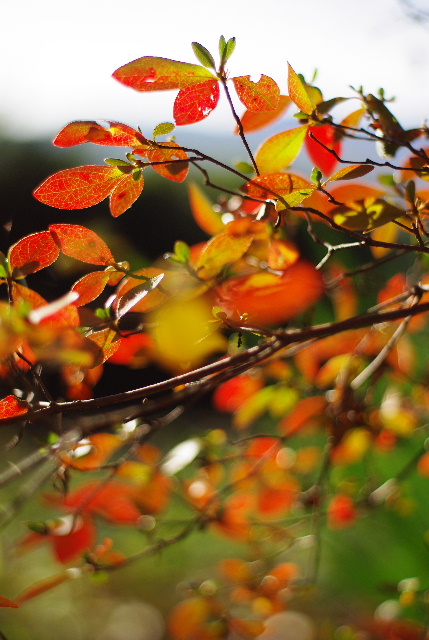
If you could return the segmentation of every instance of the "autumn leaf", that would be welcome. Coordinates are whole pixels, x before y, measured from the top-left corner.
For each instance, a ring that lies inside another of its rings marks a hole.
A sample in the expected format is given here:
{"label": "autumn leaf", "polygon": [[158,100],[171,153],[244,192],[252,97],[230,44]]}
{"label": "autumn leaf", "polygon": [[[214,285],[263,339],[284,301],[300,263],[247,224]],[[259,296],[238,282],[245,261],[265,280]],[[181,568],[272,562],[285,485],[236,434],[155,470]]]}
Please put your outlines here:
{"label": "autumn leaf", "polygon": [[104,290],[110,279],[111,275],[108,271],[95,271],[85,275],[72,286],[71,291],[75,291],[79,296],[79,297],[74,304],[77,306],[84,306],[96,299]]}
{"label": "autumn leaf", "polygon": [[116,292],[116,298],[112,305],[115,312],[120,313],[131,303],[134,312],[143,313],[150,311],[166,300],[166,294],[157,287],[164,275],[163,271],[155,267],[147,267],[134,272],[135,278],[131,275],[120,282]]}
{"label": "autumn leaf", "polygon": [[108,360],[118,349],[121,343],[121,339],[119,335],[115,330],[108,328],[91,333],[87,336],[89,340],[95,343],[100,349],[101,353],[92,366],[96,366]]}
{"label": "autumn leaf", "polygon": [[186,178],[189,172],[188,155],[177,143],[171,141],[164,143],[158,143],[156,147],[152,147],[145,152],[149,162],[154,164],[151,165],[154,170],[162,176],[175,182],[183,182]]}
{"label": "autumn leaf", "polygon": [[13,395],[9,395],[0,401],[0,421],[7,421],[8,419],[24,415],[28,412],[29,408],[28,403],[20,399]]}
{"label": "autumn leaf", "polygon": [[355,164],[344,167],[331,176],[327,181],[328,182],[343,180],[348,180],[357,179],[371,172],[374,168],[373,166],[362,164]]}
{"label": "autumn leaf", "polygon": [[274,110],[278,107],[280,96],[280,90],[276,82],[268,76],[262,74],[260,80],[256,82],[251,81],[249,76],[234,77],[232,80],[239,98],[249,111],[264,112]]}
{"label": "autumn leaf", "polygon": [[[330,124],[322,124],[309,127],[305,143],[307,151],[311,159],[318,168],[326,175],[330,175],[338,163],[336,155],[341,155],[342,146],[337,128]],[[330,153],[329,149],[336,153]]]}
{"label": "autumn leaf", "polygon": [[15,608],[19,608],[19,605],[15,602],[4,596],[1,596],[0,594],[0,607],[6,607]]}
{"label": "autumn leaf", "polygon": [[186,63],[159,57],[145,56],[120,67],[113,73],[113,77],[120,82],[139,91],[151,91],[175,89],[182,89],[191,85],[201,83],[208,79],[217,80],[215,75],[205,67],[198,65]]}
{"label": "autumn leaf", "polygon": [[58,246],[64,254],[87,263],[105,266],[114,263],[114,257],[111,251],[105,242],[93,231],[85,227],[79,225],[63,224],[50,225],[49,230]]}
{"label": "autumn leaf", "polygon": [[215,211],[213,205],[200,188],[193,182],[188,185],[188,192],[191,210],[195,221],[201,229],[210,235],[215,235],[223,230],[225,225],[224,224],[219,213]]}
{"label": "autumn leaf", "polygon": [[348,205],[334,209],[333,214],[333,218],[335,223],[344,227],[347,229],[368,231],[384,225],[404,215],[404,210],[397,207],[389,203],[382,199],[374,198],[366,198],[365,200],[353,202]]}
{"label": "autumn leaf", "polygon": [[[292,102],[289,96],[280,95],[276,109],[267,111],[253,111],[247,110],[241,118],[241,123],[244,133],[252,133],[268,126],[272,124],[283,115]],[[239,130],[237,126],[235,133],[238,134]]]}
{"label": "autumn leaf", "polygon": [[261,174],[269,174],[278,173],[292,164],[300,152],[306,138],[308,125],[304,125],[275,135],[264,142],[256,153],[255,160]]}
{"label": "autumn leaf", "polygon": [[116,167],[106,166],[87,165],[58,172],[47,178],[32,194],[43,203],[56,208],[70,210],[87,208],[99,203],[107,197],[124,177],[124,173]]}
{"label": "autumn leaf", "polygon": [[299,259],[280,275],[268,272],[260,272],[249,275],[233,277],[223,283],[216,289],[217,299],[216,303],[221,307],[234,322],[262,325],[276,325],[281,324],[296,316],[319,300],[324,290],[321,274],[310,264]]}
{"label": "autumn leaf", "polygon": [[134,129],[124,124],[112,121],[106,122],[109,126],[105,127],[95,121],[75,121],[70,123],[59,132],[53,142],[54,145],[60,147],[70,147],[90,142],[94,144],[106,146],[129,147],[133,148],[140,147],[146,142],[144,136]]}
{"label": "autumn leaf", "polygon": [[295,206],[310,195],[316,189],[315,185],[297,175],[288,173],[273,173],[256,177],[241,188],[243,192],[253,198],[264,200],[278,200],[276,207],[278,210],[290,206]]}
{"label": "autumn leaf", "polygon": [[217,80],[210,80],[181,89],[174,102],[173,115],[177,125],[186,125],[198,122],[206,118],[217,105],[219,100],[220,94],[219,84]]}
{"label": "autumn leaf", "polygon": [[52,264],[58,258],[60,251],[49,231],[45,231],[27,236],[23,238],[13,245],[9,250],[8,259],[13,278],[23,278],[30,274],[38,271]]}
{"label": "autumn leaf", "polygon": [[111,213],[114,217],[118,217],[128,210],[141,194],[144,186],[143,174],[141,173],[137,181],[134,177],[134,174],[130,174],[122,177],[122,178],[114,188],[110,195],[110,200],[109,204]]}
{"label": "autumn leaf", "polygon": [[305,84],[294,70],[288,62],[288,67],[289,71],[288,76],[288,81],[289,97],[302,112],[309,115],[315,110],[317,105],[310,95]]}
{"label": "autumn leaf", "polygon": [[200,277],[206,279],[214,278],[227,265],[235,262],[243,256],[252,243],[253,237],[251,233],[240,236],[231,235],[226,231],[213,237],[205,245],[194,267]]}

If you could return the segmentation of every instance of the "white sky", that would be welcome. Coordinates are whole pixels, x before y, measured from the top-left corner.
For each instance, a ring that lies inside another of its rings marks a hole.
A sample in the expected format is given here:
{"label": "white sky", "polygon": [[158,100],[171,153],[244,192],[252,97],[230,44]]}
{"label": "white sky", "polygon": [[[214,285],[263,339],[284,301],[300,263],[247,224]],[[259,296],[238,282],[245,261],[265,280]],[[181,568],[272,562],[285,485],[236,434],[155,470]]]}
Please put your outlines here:
{"label": "white sky", "polygon": [[[376,92],[382,84],[388,96],[396,95],[397,101],[392,109],[404,125],[417,126],[429,115],[429,23],[418,24],[407,17],[399,0],[128,0],[9,0],[1,11],[2,25],[0,43],[0,128],[9,135],[21,137],[54,136],[68,121],[86,119],[110,119],[141,127],[148,136],[158,122],[171,121],[175,92],[139,93],[123,86],[110,76],[121,65],[144,55],[159,56],[196,63],[190,42],[197,40],[216,55],[219,35],[237,37],[237,48],[229,64],[230,76],[250,74],[255,81],[262,72],[274,78],[285,93],[287,85],[286,62],[290,62],[296,71],[310,78],[315,68],[319,70],[317,83],[327,99],[335,96],[352,95],[349,85],[363,85],[367,92]],[[231,118],[224,103],[203,122],[193,126],[206,133],[232,130]],[[429,12],[429,0],[416,0],[415,4]]]}

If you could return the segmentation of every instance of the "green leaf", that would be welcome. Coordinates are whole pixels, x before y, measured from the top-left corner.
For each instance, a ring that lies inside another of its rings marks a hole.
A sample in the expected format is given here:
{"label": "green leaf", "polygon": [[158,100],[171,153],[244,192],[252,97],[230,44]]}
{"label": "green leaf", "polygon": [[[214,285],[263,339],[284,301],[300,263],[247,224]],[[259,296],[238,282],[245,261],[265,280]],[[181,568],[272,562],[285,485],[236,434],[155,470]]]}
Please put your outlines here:
{"label": "green leaf", "polygon": [[219,43],[219,49],[221,60],[224,65],[231,56],[235,49],[236,41],[235,37],[230,38],[227,42],[224,37],[225,36],[221,36]]}
{"label": "green leaf", "polygon": [[319,114],[325,114],[329,113],[330,110],[337,105],[351,98],[339,97],[338,97],[319,103],[317,106],[317,110]]}
{"label": "green leaf", "polygon": [[243,161],[237,162],[235,166],[238,171],[244,174],[251,174],[255,171],[254,170],[253,166],[246,162]]}
{"label": "green leaf", "polygon": [[182,241],[176,241],[174,248],[174,257],[175,261],[184,263],[188,263],[191,255],[189,245]]}
{"label": "green leaf", "polygon": [[108,158],[103,161],[112,166],[116,166],[121,167],[121,166],[126,167],[132,167],[132,165],[128,162],[120,159],[112,158]]}
{"label": "green leaf", "polygon": [[174,124],[170,122],[163,122],[165,123],[161,123],[156,126],[153,132],[153,135],[154,141],[158,136],[163,135],[167,135],[171,133],[175,128]]}
{"label": "green leaf", "polygon": [[210,52],[202,45],[197,42],[192,42],[192,46],[194,53],[199,61],[202,65],[208,68],[216,69],[216,67],[214,59]]}
{"label": "green leaf", "polygon": [[311,181],[317,185],[319,186],[322,180],[322,174],[321,170],[317,167],[312,168],[311,177]]}

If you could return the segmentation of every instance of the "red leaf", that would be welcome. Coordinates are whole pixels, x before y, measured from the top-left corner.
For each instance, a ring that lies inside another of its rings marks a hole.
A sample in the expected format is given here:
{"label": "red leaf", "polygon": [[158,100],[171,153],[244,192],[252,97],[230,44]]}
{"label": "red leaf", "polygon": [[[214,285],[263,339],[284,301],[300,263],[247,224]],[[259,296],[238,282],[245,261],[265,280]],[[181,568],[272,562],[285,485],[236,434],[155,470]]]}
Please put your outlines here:
{"label": "red leaf", "polygon": [[19,605],[15,602],[4,596],[1,596],[0,594],[0,607],[6,607],[15,608],[19,608]]}
{"label": "red leaf", "polygon": [[9,262],[13,278],[27,277],[26,276],[50,265],[58,258],[60,251],[48,230],[43,232],[37,233],[23,238],[10,248],[9,253]]}
{"label": "red leaf", "polygon": [[[189,172],[188,155],[179,145],[173,142],[168,142],[164,143],[158,143],[159,147],[148,150],[146,154],[149,162],[157,163],[166,161],[166,164],[153,164],[152,167],[155,171],[164,177],[176,182],[183,182],[186,178]],[[164,146],[165,144],[165,148],[160,148]]]}
{"label": "red leaf", "polygon": [[63,224],[50,225],[49,229],[56,243],[64,254],[87,263],[105,266],[114,263],[114,256],[105,242],[93,231],[79,225]]}
{"label": "red leaf", "polygon": [[110,194],[110,209],[113,216],[117,217],[129,209],[141,194],[144,186],[144,181],[142,173],[140,178],[137,182],[132,174],[123,177]]}
{"label": "red leaf", "polygon": [[28,404],[20,399],[13,395],[9,395],[0,401],[0,420],[7,420],[19,416],[24,415],[28,412],[29,408]]}
{"label": "red leaf", "polygon": [[278,107],[280,96],[280,90],[276,82],[268,76],[262,74],[259,82],[252,82],[249,76],[236,77],[232,79],[239,98],[244,105],[251,111],[264,112],[274,110]]}
{"label": "red leaf", "polygon": [[[273,110],[265,111],[253,111],[247,110],[242,117],[241,122],[244,132],[249,133],[259,130],[275,122],[286,110],[292,102],[289,96],[280,96],[277,108]],[[238,134],[238,127],[234,133]]]}
{"label": "red leaf", "polygon": [[50,206],[69,210],[87,208],[99,203],[106,198],[123,178],[124,174],[116,167],[89,165],[60,171],[49,177],[34,191],[33,195],[40,201]]}
{"label": "red leaf", "polygon": [[90,142],[95,144],[107,146],[122,146],[134,148],[140,146],[145,143],[145,138],[137,131],[127,125],[112,121],[108,122],[109,128],[103,126],[94,121],[75,121],[65,126],[59,133],[53,141],[54,145],[61,147],[70,147]]}
{"label": "red leaf", "polygon": [[96,542],[97,534],[95,525],[91,518],[78,517],[76,520],[72,517],[72,529],[68,532],[62,534],[61,529],[54,529],[50,537],[57,560],[65,564],[79,556],[86,551],[90,550]]}
{"label": "red leaf", "polygon": [[214,80],[215,76],[207,69],[199,65],[185,63],[163,58],[146,56],[133,61],[119,68],[113,73],[113,77],[122,83],[139,91],[150,91],[176,89],[182,89],[193,84],[198,84],[209,78]]}
{"label": "red leaf", "polygon": [[[338,136],[337,129],[328,123],[323,125],[317,125],[309,127],[305,144],[308,154],[317,167],[327,176],[331,174],[338,162],[335,156],[325,148],[332,149],[337,155],[341,155],[341,150],[342,146]],[[319,140],[321,144],[316,141]]]}
{"label": "red leaf", "polygon": [[94,300],[103,292],[111,277],[111,273],[104,271],[94,271],[96,272],[89,273],[84,276],[73,285],[71,289],[79,294],[79,298],[75,301],[75,306],[83,306]]}
{"label": "red leaf", "polygon": [[210,79],[193,86],[182,89],[177,96],[174,105],[173,115],[177,125],[184,125],[196,123],[206,118],[217,105],[219,100],[220,94],[219,85],[217,79]]}
{"label": "red leaf", "polygon": [[97,515],[110,522],[121,524],[134,524],[141,514],[140,510],[135,505],[136,488],[131,485],[116,481],[111,481],[106,484],[101,484],[96,481],[92,481],[80,486],[74,491],[68,494],[62,502],[62,506],[88,514],[92,514]]}
{"label": "red leaf", "polygon": [[243,322],[244,316],[250,324],[274,325],[281,324],[296,316],[315,303],[323,294],[324,287],[321,274],[314,266],[306,262],[299,260],[292,265],[280,276],[272,273],[264,272],[243,276],[238,276],[227,280],[216,289],[218,298],[216,302],[234,322]]}

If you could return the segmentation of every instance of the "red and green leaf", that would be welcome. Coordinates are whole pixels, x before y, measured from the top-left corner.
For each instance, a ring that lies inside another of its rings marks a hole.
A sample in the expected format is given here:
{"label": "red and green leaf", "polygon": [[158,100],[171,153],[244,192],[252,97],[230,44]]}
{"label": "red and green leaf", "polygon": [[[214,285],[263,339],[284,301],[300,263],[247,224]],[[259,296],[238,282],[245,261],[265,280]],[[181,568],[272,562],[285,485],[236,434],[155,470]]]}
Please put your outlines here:
{"label": "red and green leaf", "polygon": [[56,208],[69,210],[87,208],[99,203],[107,197],[124,177],[124,173],[116,167],[89,165],[61,171],[47,178],[34,192],[34,196],[43,203]]}
{"label": "red and green leaf", "polygon": [[257,152],[255,158],[257,164],[261,174],[270,174],[279,172],[290,166],[299,154],[305,141],[308,128],[308,124],[275,135],[264,142]]}
{"label": "red and green leaf", "polygon": [[111,265],[114,261],[114,257],[111,251],[105,242],[93,231],[79,225],[63,224],[54,224],[49,227],[52,236],[59,247],[64,254],[87,263],[105,266]]}
{"label": "red and green leaf", "polygon": [[249,111],[264,112],[274,110],[278,107],[280,96],[280,90],[276,82],[268,76],[262,74],[260,80],[256,82],[251,81],[249,76],[236,77],[232,79],[235,88],[239,98]]}
{"label": "red and green leaf", "polygon": [[186,125],[198,122],[206,118],[217,105],[219,100],[220,94],[219,84],[217,79],[210,79],[195,85],[186,87],[179,92],[174,103],[173,115],[177,125]]}
{"label": "red and green leaf", "polygon": [[20,240],[10,248],[8,257],[11,272],[13,278],[23,278],[30,274],[38,271],[52,264],[58,258],[60,251],[48,230],[27,236]]}
{"label": "red and green leaf", "polygon": [[278,200],[277,205],[278,210],[287,206],[295,206],[314,192],[315,186],[303,178],[294,174],[284,173],[274,173],[272,174],[259,176],[246,184],[241,190],[249,196],[255,198],[265,201],[268,200]]}
{"label": "red and green leaf", "polygon": [[159,57],[145,56],[120,67],[113,73],[113,77],[123,84],[139,91],[151,91],[175,89],[182,89],[191,85],[201,83],[208,79],[217,80],[215,75],[203,66],[176,61]]}
{"label": "red and green leaf", "polygon": [[75,121],[70,123],[59,132],[53,142],[57,147],[70,147],[90,142],[96,144],[106,146],[130,147],[134,148],[142,146],[146,142],[142,134],[127,125],[112,121],[108,122],[109,127],[105,127],[95,121]]}
{"label": "red and green leaf", "polygon": [[[247,110],[241,118],[241,123],[245,133],[251,133],[259,130],[272,124],[283,115],[292,102],[289,96],[280,95],[277,107],[273,110],[265,111],[253,111]],[[239,134],[238,127],[234,133]]]}

